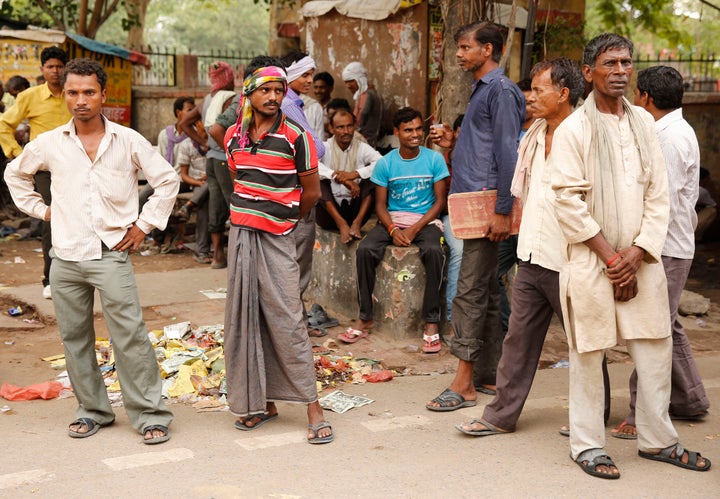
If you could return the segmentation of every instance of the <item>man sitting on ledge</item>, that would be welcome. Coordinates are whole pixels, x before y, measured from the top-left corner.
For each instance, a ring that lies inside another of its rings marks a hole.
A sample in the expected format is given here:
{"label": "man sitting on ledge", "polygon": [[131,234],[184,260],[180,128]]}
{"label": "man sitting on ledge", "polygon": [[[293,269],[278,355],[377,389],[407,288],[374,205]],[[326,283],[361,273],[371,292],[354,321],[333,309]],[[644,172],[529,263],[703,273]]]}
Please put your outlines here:
{"label": "man sitting on ledge", "polygon": [[408,247],[414,242],[418,247],[426,273],[426,282],[421,315],[425,323],[423,352],[435,353],[440,350],[438,323],[440,319],[440,293],[445,257],[442,247],[442,225],[438,218],[445,204],[445,179],[449,173],[442,155],[421,146],[424,126],[421,113],[411,108],[401,108],[393,118],[394,133],[400,142],[400,149],[392,151],[378,161],[370,179],[375,185],[375,207],[379,223],[371,230],[358,246],[356,260],[360,318],[360,329],[350,329],[338,336],[343,342],[352,343],[367,336],[373,325],[373,312],[372,295],[375,283],[376,267],[383,258],[386,246],[391,243],[400,247]]}
{"label": "man sitting on ledge", "polygon": [[325,154],[321,160],[320,173],[322,197],[317,206],[316,215],[316,223],[322,228],[328,230],[339,230],[342,243],[346,244],[355,239],[361,239],[360,229],[371,215],[373,185],[370,180],[376,161],[382,157],[376,150],[355,136],[355,116],[345,109],[340,109],[332,116],[330,126],[333,135],[325,144]]}

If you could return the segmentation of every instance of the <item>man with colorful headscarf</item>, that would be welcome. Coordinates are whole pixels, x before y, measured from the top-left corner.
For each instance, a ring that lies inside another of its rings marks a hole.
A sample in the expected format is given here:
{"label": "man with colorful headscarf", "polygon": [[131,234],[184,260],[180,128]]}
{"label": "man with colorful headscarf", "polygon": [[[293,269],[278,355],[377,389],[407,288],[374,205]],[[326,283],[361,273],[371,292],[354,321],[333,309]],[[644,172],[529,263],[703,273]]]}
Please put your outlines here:
{"label": "man with colorful headscarf", "polygon": [[313,356],[304,318],[299,285],[299,268],[295,258],[295,240],[291,235],[299,220],[308,214],[320,197],[317,154],[312,136],[294,120],[284,115],[280,107],[287,91],[287,77],[280,60],[259,55],[247,65],[240,104],[238,122],[227,130],[225,138],[229,168],[235,174],[233,194],[231,198],[231,226],[228,249],[228,296],[225,318],[225,348],[228,400],[231,411],[239,417],[234,426],[243,431],[253,430],[278,416],[276,400],[307,404],[308,425],[308,443],[328,443],[334,439],[332,428],[324,419],[317,395]]}
{"label": "man with colorful headscarf", "polygon": [[374,147],[376,146],[380,130],[383,110],[382,105],[382,101],[374,87],[368,83],[368,74],[361,62],[352,62],[346,66],[342,73],[342,77],[348,90],[352,91],[355,104],[354,112],[358,125],[358,130],[366,139],[369,144]]}

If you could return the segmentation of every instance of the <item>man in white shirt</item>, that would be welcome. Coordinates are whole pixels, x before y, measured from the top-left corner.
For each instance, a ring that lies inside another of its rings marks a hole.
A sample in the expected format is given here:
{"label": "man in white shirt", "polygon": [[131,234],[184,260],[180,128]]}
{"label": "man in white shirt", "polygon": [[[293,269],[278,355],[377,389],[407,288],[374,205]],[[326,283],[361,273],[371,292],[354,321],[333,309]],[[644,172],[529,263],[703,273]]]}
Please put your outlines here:
{"label": "man in white shirt", "polygon": [[[93,307],[95,289],[99,291],[106,323],[113,340],[113,352],[125,408],[132,426],[141,433],[145,444],[156,444],[169,440],[168,426],[174,417],[162,401],[160,374],[152,346],[148,338],[129,254],[135,251],[154,227],[164,228],[178,192],[179,180],[171,165],[137,132],[110,122],[101,113],[106,94],[107,75],[99,63],[88,59],[74,59],[67,64],[62,80],[65,100],[72,117],[68,123],[41,135],[27,145],[22,154],[6,167],[5,178],[16,206],[25,213],[52,223],[53,262],[50,277],[57,320],[64,347],[68,373],[78,402],[77,419],[69,425],[68,434],[74,438],[86,438],[114,422],[115,417],[96,358]],[[52,204],[48,207],[33,187],[33,174],[45,170],[52,174]],[[142,170],[154,192],[138,216],[137,170]]]}
{"label": "man in white shirt", "polygon": [[360,230],[371,214],[373,185],[370,179],[376,161],[382,157],[380,153],[366,143],[355,137],[355,117],[351,112],[341,109],[332,116],[331,128],[333,135],[325,144],[325,155],[321,159],[320,172],[322,196],[316,211],[316,223],[322,228],[328,230],[339,230],[342,242],[346,244],[362,237]]}
{"label": "man in white shirt", "polygon": [[567,58],[558,58],[539,63],[533,68],[531,89],[527,95],[528,106],[535,119],[520,143],[518,161],[512,185],[512,194],[523,199],[524,207],[519,234],[517,252],[519,261],[517,274],[513,286],[510,321],[496,375],[497,392],[492,402],[485,407],[482,418],[458,425],[457,430],[472,436],[485,436],[513,432],[532,384],[548,328],[554,314],[562,321],[559,287],[559,272],[562,265],[565,242],[553,209],[553,195],[546,158],[550,151],[554,132],[558,125],[571,114],[584,90],[585,82],[578,66]]}
{"label": "man in white shirt", "polygon": [[[706,417],[709,401],[692,354],[691,345],[678,318],[679,300],[690,270],[695,251],[694,230],[697,223],[697,216],[694,208],[698,197],[700,156],[698,142],[693,129],[683,117],[681,105],[684,92],[683,79],[680,73],[672,67],[656,66],[639,71],[635,93],[634,104],[642,107],[653,116],[668,175],[668,191],[670,203],[670,214],[667,235],[662,253],[662,262],[667,281],[673,344],[670,405],[669,410],[672,419],[702,420]],[[637,374],[634,370],[630,379],[630,414],[612,433],[616,438],[636,439],[635,406],[637,391]]]}

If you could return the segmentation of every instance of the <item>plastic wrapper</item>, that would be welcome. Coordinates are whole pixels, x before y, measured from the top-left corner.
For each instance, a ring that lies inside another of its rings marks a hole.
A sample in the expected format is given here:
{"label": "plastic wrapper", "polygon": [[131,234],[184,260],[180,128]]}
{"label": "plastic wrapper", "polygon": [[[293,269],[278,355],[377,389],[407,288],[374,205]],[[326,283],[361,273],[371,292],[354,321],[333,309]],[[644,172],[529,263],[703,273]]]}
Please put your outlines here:
{"label": "plastic wrapper", "polygon": [[48,381],[43,383],[31,385],[24,387],[20,387],[6,383],[3,383],[0,387],[0,397],[13,401],[24,401],[38,399],[44,399],[44,400],[57,398],[63,388],[62,382],[54,381]]}

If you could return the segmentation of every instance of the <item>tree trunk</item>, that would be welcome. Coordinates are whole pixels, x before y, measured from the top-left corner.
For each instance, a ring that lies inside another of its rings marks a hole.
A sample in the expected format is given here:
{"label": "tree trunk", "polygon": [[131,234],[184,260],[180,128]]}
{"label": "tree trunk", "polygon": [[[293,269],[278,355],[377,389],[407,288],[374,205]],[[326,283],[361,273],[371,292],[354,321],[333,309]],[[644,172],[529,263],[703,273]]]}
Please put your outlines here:
{"label": "tree trunk", "polygon": [[436,112],[440,121],[451,124],[459,114],[463,114],[467,105],[471,89],[472,76],[463,72],[457,64],[455,56],[456,48],[454,37],[455,32],[462,26],[478,19],[480,14],[485,10],[483,1],[479,7],[474,2],[466,0],[442,0],[440,4],[444,26],[443,57],[440,73],[440,82],[436,99]]}
{"label": "tree trunk", "polygon": [[148,6],[151,0],[126,0],[125,5],[128,18],[132,23],[129,30],[126,44],[126,48],[140,50],[144,43],[144,37],[143,32],[146,16]]}

